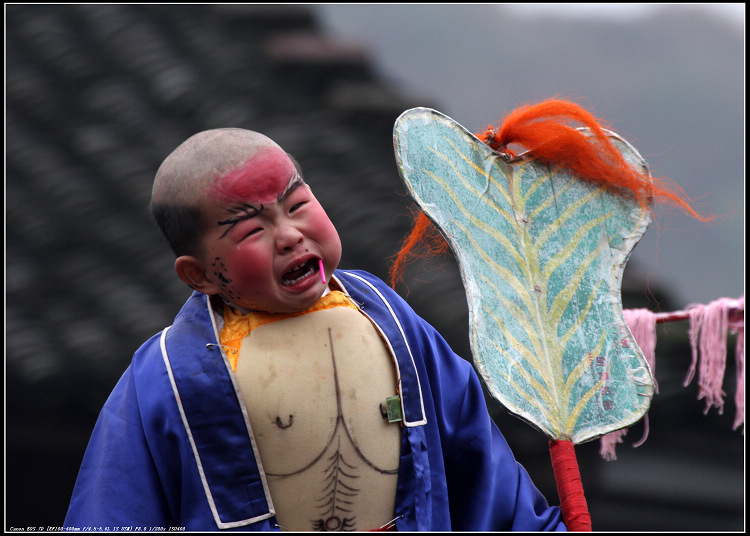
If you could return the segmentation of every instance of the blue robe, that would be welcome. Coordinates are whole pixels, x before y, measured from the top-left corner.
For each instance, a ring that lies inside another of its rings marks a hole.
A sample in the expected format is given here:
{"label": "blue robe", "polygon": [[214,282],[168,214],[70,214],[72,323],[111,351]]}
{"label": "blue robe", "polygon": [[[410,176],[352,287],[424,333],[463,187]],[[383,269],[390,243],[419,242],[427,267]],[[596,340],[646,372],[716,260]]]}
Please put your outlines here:
{"label": "blue robe", "polygon": [[[172,325],[143,344],[104,405],[86,451],[65,522],[65,528],[126,530],[183,527],[187,531],[240,530],[272,530],[277,528],[270,495],[239,390],[227,358],[218,343],[217,320],[207,296],[196,292],[188,299]],[[479,379],[468,362],[454,354],[442,337],[383,282],[364,271],[336,271],[337,282],[382,332],[396,358],[403,415],[402,439],[396,501],[397,530],[402,531],[565,530],[559,507],[550,507],[522,467],[515,460],[503,436],[489,417]]]}

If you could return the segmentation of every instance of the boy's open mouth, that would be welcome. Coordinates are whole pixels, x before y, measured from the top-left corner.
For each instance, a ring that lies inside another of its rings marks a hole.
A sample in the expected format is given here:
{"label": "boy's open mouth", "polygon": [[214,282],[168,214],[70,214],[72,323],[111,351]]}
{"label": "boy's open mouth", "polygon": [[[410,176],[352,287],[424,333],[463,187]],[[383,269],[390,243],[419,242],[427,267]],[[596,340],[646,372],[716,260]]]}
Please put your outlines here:
{"label": "boy's open mouth", "polygon": [[316,274],[319,269],[317,259],[312,258],[294,267],[281,277],[281,282],[282,286],[292,286],[298,283],[304,279],[313,275]]}

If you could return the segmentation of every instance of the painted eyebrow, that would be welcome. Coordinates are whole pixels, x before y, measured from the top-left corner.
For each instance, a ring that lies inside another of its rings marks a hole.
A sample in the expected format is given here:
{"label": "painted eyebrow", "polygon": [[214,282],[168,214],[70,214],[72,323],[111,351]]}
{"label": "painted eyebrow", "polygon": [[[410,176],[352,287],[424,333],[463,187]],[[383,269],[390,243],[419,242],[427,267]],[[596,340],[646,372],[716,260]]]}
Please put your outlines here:
{"label": "painted eyebrow", "polygon": [[289,182],[285,189],[278,195],[277,200],[279,202],[283,201],[287,197],[300,186],[305,184],[304,180],[299,172],[295,172],[295,174],[291,177]]}
{"label": "painted eyebrow", "polygon": [[258,207],[247,204],[241,204],[228,211],[235,215],[231,218],[216,223],[220,226],[227,225],[229,226],[223,234],[219,238],[219,239],[223,238],[232,230],[234,226],[241,222],[252,218],[258,215],[264,208],[262,204]]}

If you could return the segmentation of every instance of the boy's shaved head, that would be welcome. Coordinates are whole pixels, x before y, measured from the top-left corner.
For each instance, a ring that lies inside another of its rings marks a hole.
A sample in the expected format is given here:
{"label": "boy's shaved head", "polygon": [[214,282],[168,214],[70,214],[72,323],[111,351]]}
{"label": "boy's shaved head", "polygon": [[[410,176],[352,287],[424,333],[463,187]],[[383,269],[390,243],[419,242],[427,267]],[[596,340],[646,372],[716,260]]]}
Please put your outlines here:
{"label": "boy's shaved head", "polygon": [[253,131],[236,128],[225,128],[205,131],[194,135],[186,140],[165,159],[156,174],[152,191],[152,203],[188,207],[194,207],[215,179],[242,165],[264,148],[280,147],[268,137]]}
{"label": "boy's shaved head", "polygon": [[[221,128],[198,133],[187,139],[166,158],[157,171],[152,188],[151,209],[152,215],[176,256],[198,254],[197,244],[206,228],[206,222],[201,210],[201,201],[208,195],[222,195],[221,184],[217,185],[217,180],[228,176],[262,154],[271,151],[284,152],[273,140],[257,132],[236,128]],[[290,156],[293,165],[299,170],[295,160]]]}

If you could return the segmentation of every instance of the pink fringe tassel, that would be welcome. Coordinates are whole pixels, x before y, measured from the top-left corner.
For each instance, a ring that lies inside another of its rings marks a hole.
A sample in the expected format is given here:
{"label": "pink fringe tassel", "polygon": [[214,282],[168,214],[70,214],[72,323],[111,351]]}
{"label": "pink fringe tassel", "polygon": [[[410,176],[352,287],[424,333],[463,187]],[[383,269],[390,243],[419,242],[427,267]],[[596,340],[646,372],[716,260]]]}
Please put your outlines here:
{"label": "pink fringe tassel", "polygon": [[[730,318],[729,325],[729,329],[737,333],[737,338],[735,351],[736,373],[736,386],[735,397],[736,413],[733,428],[735,430],[741,426],[744,435],[745,414],[744,413],[744,358],[745,354],[744,339],[744,314],[741,316],[736,314],[736,318]],[[744,294],[739,300],[739,305],[744,313]]]}
{"label": "pink fringe tassel", "polygon": [[[706,399],[705,414],[712,407],[718,408],[719,415],[723,413],[724,399],[725,393],[722,388],[726,363],[726,341],[729,328],[729,311],[738,301],[723,298],[706,305],[695,305],[688,308],[690,319],[689,335],[692,352],[692,363],[682,386],[687,386],[693,379],[697,365],[698,373],[698,399]],[[742,363],[738,363],[738,373],[741,369],[744,377],[744,349],[741,358]],[[744,333],[744,321],[739,325],[733,322],[733,326],[736,331],[741,327]],[[698,350],[700,350],[700,361],[698,364]],[[742,300],[744,308],[744,295]],[[744,347],[744,336],[742,344]]]}
{"label": "pink fringe tassel", "polygon": [[613,461],[617,459],[615,451],[616,444],[624,442],[622,438],[627,434],[628,428],[623,428],[606,434],[600,438],[600,447],[599,454],[607,461]]}
{"label": "pink fringe tassel", "polygon": [[[707,305],[690,305],[686,312],[670,313],[658,315],[646,309],[623,310],[624,317],[634,338],[641,349],[648,363],[654,378],[655,393],[659,393],[655,377],[655,349],[656,341],[655,328],[657,321],[665,321],[689,319],[690,325],[688,332],[691,345],[692,361],[682,386],[687,386],[693,379],[697,369],[699,390],[698,399],[706,399],[705,413],[715,406],[721,415],[723,411],[725,393],[722,388],[726,366],[727,336],[728,330],[737,333],[735,356],[736,366],[736,387],[735,396],[736,414],[732,429],[741,427],[744,435],[744,295],[738,300],[722,298]],[[628,429],[621,429],[605,435],[601,438],[600,454],[608,461],[616,460],[615,448],[617,443],[622,443]],[[643,436],[633,447],[641,446],[648,436],[648,414],[644,418],[645,431]]]}
{"label": "pink fringe tassel", "polygon": [[[636,342],[641,349],[648,364],[654,381],[655,393],[658,393],[658,386],[655,376],[656,318],[654,313],[646,309],[631,309],[623,311],[624,318]],[[621,429],[604,435],[601,439],[600,454],[605,460],[610,461],[616,460],[615,448],[617,444],[623,442],[623,438],[628,429]],[[646,414],[644,435],[634,446],[640,446],[646,440],[648,433],[648,417]]]}
{"label": "pink fringe tassel", "polygon": [[648,364],[654,381],[655,393],[658,393],[658,385],[656,381],[655,367],[656,327],[656,315],[652,312],[646,309],[633,309],[623,311],[626,322],[636,342],[643,353]]}

